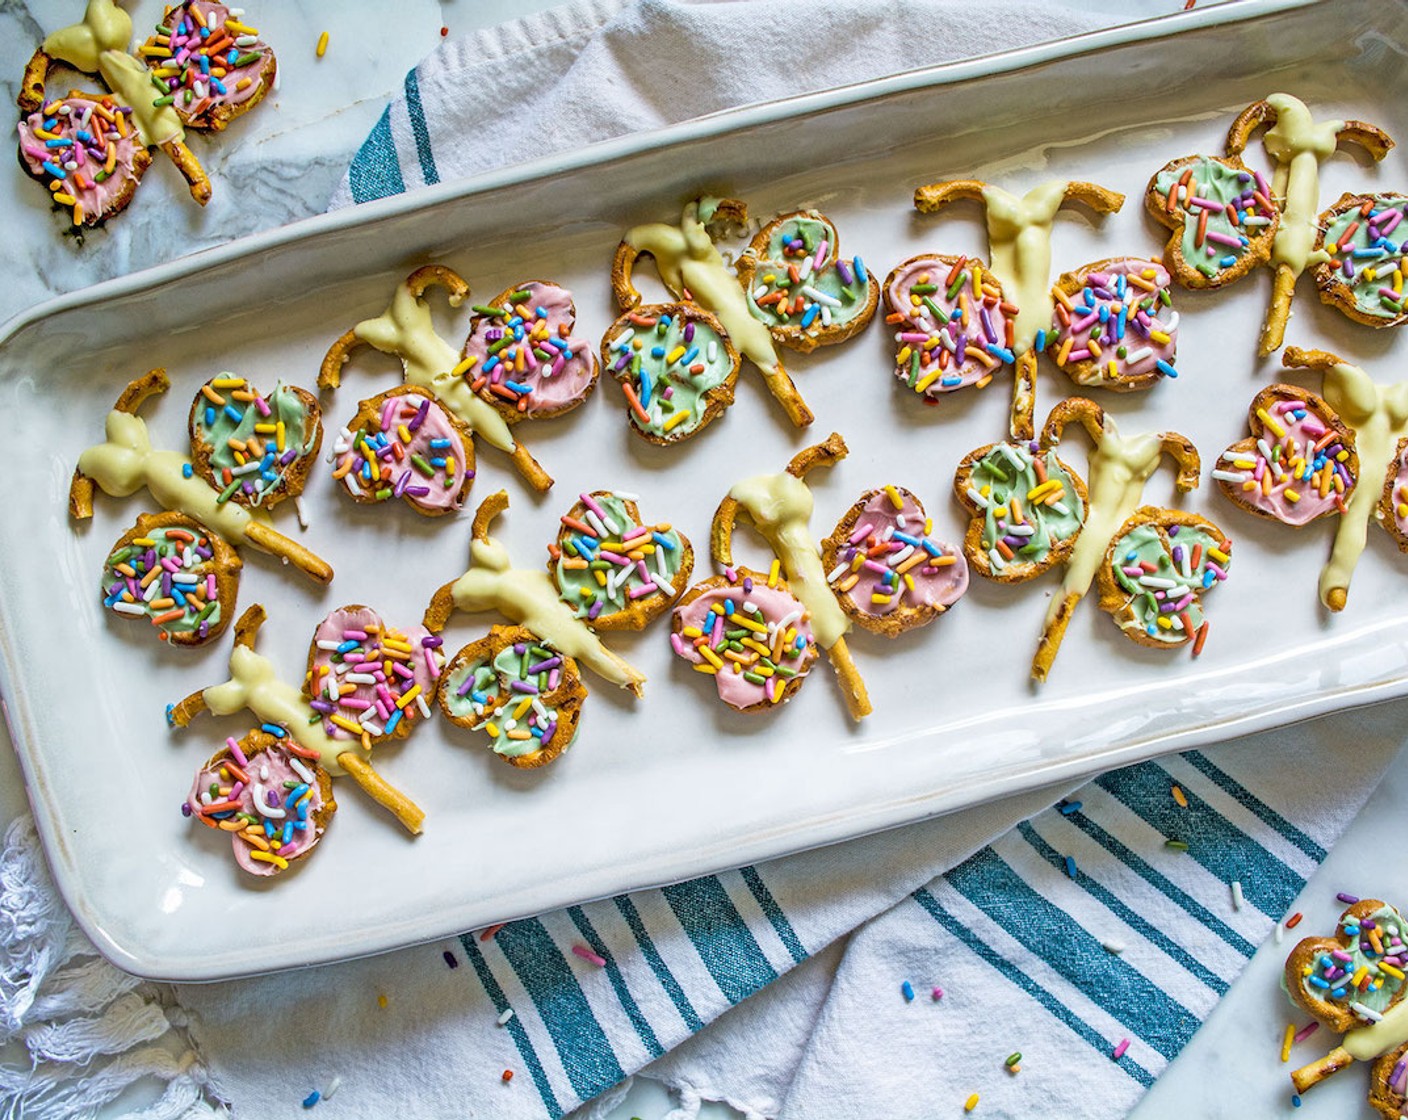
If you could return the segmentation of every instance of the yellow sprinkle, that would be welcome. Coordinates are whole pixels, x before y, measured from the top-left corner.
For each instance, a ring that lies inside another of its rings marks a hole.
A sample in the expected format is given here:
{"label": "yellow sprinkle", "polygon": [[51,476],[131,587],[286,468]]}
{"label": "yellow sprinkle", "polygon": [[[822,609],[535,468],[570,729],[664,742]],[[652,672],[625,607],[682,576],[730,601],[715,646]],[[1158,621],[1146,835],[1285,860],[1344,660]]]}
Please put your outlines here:
{"label": "yellow sprinkle", "polygon": [[[763,624],[759,623],[739,613],[736,612],[732,615],[728,616],[728,626],[740,626],[758,633],[766,634],[768,628]],[[778,562],[774,561],[775,566]]]}
{"label": "yellow sprinkle", "polygon": [[682,344],[668,353],[666,357],[667,364],[674,364],[686,353],[686,349]]}
{"label": "yellow sprinkle", "polygon": [[465,358],[455,366],[451,372],[451,377],[457,377],[461,376],[467,372],[477,363],[478,359],[474,354]]}
{"label": "yellow sprinkle", "polygon": [[1288,1024],[1285,1030],[1281,1052],[1281,1061],[1284,1063],[1289,1061],[1291,1050],[1293,1044],[1296,1031],[1294,1024]]}
{"label": "yellow sprinkle", "polygon": [[1401,980],[1405,978],[1405,973],[1401,970],[1391,965],[1380,962],[1378,967],[1383,972],[1396,979]]}
{"label": "yellow sprinkle", "polygon": [[1220,563],[1226,563],[1229,558],[1227,554],[1219,549],[1209,548],[1207,554]]}
{"label": "yellow sprinkle", "polygon": [[915,384],[914,389],[915,393],[923,393],[933,382],[939,378],[941,371],[936,369],[922,378]]}
{"label": "yellow sprinkle", "polygon": [[978,1105],[980,1097],[979,1093],[974,1093],[965,1101],[964,1108],[964,1112],[972,1112]]}
{"label": "yellow sprinkle", "polygon": [[1174,785],[1171,790],[1173,798],[1178,805],[1183,808],[1188,808],[1188,802],[1185,794],[1178,785]]}
{"label": "yellow sprinkle", "polygon": [[1149,336],[1151,340],[1158,344],[1168,344],[1171,340],[1171,336],[1165,332],[1160,330],[1151,330]]}
{"label": "yellow sprinkle", "polygon": [[705,673],[712,675],[717,675],[718,670],[710,664],[700,663],[693,666],[694,671]]}
{"label": "yellow sprinkle", "polygon": [[250,859],[270,863],[282,870],[288,868],[288,861],[282,857],[256,849],[247,853]]}
{"label": "yellow sprinkle", "polygon": [[877,593],[873,593],[870,601],[874,604],[888,604],[892,601],[890,596],[882,595]]}
{"label": "yellow sprinkle", "polygon": [[330,721],[335,725],[360,736],[363,730],[361,726],[354,722],[339,714],[334,714],[330,716]]}
{"label": "yellow sprinkle", "polygon": [[903,499],[896,488],[891,484],[884,485],[884,491],[897,511],[903,509]]}
{"label": "yellow sprinkle", "polygon": [[146,57],[167,58],[173,57],[172,52],[169,48],[160,46],[143,44],[139,49],[138,53]]}
{"label": "yellow sprinkle", "polygon": [[764,656],[770,656],[771,651],[767,646],[753,638],[742,638],[740,644],[759,653]]}
{"label": "yellow sprinkle", "polygon": [[857,584],[860,578],[858,574],[852,574],[844,579],[836,588],[838,592],[848,592]]}
{"label": "yellow sprinkle", "polygon": [[690,639],[697,638],[702,636],[702,631],[697,627],[690,626],[683,628],[682,633],[683,636]]}
{"label": "yellow sprinkle", "polygon": [[769,575],[767,585],[770,589],[776,587],[780,566],[780,561],[775,557],[770,567]]}
{"label": "yellow sprinkle", "polygon": [[1283,492],[1286,498],[1293,503],[1300,501],[1300,496],[1298,492],[1294,491],[1287,487]]}
{"label": "yellow sprinkle", "polygon": [[73,196],[66,193],[56,193],[52,196],[55,202],[70,206],[77,204],[77,199]]}
{"label": "yellow sprinkle", "polygon": [[901,366],[906,366],[913,352],[909,345],[905,345],[898,353],[896,357],[897,364]]}
{"label": "yellow sprinkle", "polygon": [[700,645],[698,648],[699,653],[704,657],[706,661],[716,669],[720,669],[724,667],[723,662],[708,645]]}
{"label": "yellow sprinkle", "polygon": [[1263,408],[1259,408],[1256,414],[1262,421],[1266,428],[1272,432],[1279,439],[1285,438],[1286,433],[1285,429]]}
{"label": "yellow sprinkle", "polygon": [[[319,59],[325,55],[329,39],[329,32],[323,31],[318,40],[316,50],[316,55]],[[231,26],[231,22],[227,20],[226,27]]]}
{"label": "yellow sprinkle", "polygon": [[413,703],[415,699],[421,692],[421,686],[416,684],[399,698],[397,702],[397,707],[404,710],[409,704]]}
{"label": "yellow sprinkle", "polygon": [[1355,973],[1351,981],[1351,987],[1359,988],[1368,974],[1367,966],[1361,965]]}
{"label": "yellow sprinkle", "polygon": [[[378,1004],[380,1008],[385,1009],[388,1003],[387,997],[383,994],[378,994]],[[326,38],[326,33],[324,33],[324,38]],[[228,20],[227,25],[228,27]]]}
{"label": "yellow sprinkle", "polygon": [[1171,630],[1173,625],[1171,620],[1166,616],[1160,616],[1157,620],[1157,625],[1162,629],[1167,630]]}
{"label": "yellow sprinkle", "polygon": [[663,425],[663,431],[669,431],[685,421],[690,415],[689,411],[681,409],[676,411]]}
{"label": "yellow sprinkle", "polygon": [[286,429],[285,422],[281,420],[277,422],[275,436],[277,450],[282,453],[285,449],[286,433]]}

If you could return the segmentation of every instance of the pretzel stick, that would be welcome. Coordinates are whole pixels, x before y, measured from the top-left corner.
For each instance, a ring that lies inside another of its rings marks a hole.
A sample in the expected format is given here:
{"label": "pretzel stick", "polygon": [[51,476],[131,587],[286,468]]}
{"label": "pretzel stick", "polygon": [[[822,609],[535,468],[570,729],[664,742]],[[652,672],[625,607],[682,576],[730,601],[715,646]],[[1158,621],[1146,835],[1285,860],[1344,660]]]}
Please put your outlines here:
{"label": "pretzel stick", "polygon": [[334,573],[330,565],[304,546],[280,533],[271,527],[259,521],[251,521],[246,528],[245,539],[252,547],[284,560],[318,582],[326,584],[332,580]]}
{"label": "pretzel stick", "polygon": [[367,760],[351,750],[338,755],[337,760],[352,779],[378,804],[392,813],[401,824],[413,835],[420,835],[426,814],[415,803],[380,776]]}
{"label": "pretzel stick", "polygon": [[160,145],[161,150],[167,155],[188,184],[191,196],[200,206],[205,206],[211,198],[212,190],[210,181],[199,160],[182,140],[172,140]]}
{"label": "pretzel stick", "polygon": [[1346,1068],[1354,1062],[1354,1058],[1342,1047],[1337,1047],[1321,1058],[1292,1072],[1291,1079],[1298,1093],[1302,1093],[1334,1074]]}
{"label": "pretzel stick", "polygon": [[25,68],[17,101],[17,105],[24,115],[39,111],[42,107],[45,99],[45,88],[52,60],[40,47],[34,53]]}

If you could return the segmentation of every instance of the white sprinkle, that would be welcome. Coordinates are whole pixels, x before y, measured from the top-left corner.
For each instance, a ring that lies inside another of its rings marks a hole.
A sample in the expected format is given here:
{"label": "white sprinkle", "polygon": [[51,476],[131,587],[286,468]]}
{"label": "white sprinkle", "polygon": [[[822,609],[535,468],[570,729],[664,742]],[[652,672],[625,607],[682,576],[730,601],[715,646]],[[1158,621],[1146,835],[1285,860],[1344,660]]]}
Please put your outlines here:
{"label": "white sprinkle", "polygon": [[1378,1022],[1383,1019],[1383,1014],[1372,1009],[1357,1001],[1351,1001],[1348,1006],[1351,1010],[1365,1019],[1371,1022]]}
{"label": "white sprinkle", "polygon": [[635,329],[632,327],[624,331],[612,345],[612,349],[618,351],[623,351],[629,348],[630,343],[635,333]]}
{"label": "white sprinkle", "polygon": [[[849,569],[849,563],[843,561],[836,566],[827,576],[827,583],[834,583],[844,575]],[[138,613],[141,613],[139,609]]]}
{"label": "white sprinkle", "polygon": [[135,603],[130,603],[122,601],[113,603],[112,608],[115,612],[135,616],[143,616],[146,612],[143,606]]}
{"label": "white sprinkle", "polygon": [[316,778],[299,759],[291,755],[288,760],[291,767],[299,776],[305,782],[312,786],[317,784]]}
{"label": "white sprinkle", "polygon": [[803,285],[801,289],[802,293],[808,296],[824,307],[835,308],[840,308],[842,305],[840,300],[810,285]]}
{"label": "white sprinkle", "polygon": [[666,596],[673,597],[676,593],[676,588],[661,575],[658,575],[653,578],[656,585]]}
{"label": "white sprinkle", "polygon": [[709,363],[713,363],[717,356],[717,345],[716,341],[711,340],[708,345],[706,352],[706,358]]}
{"label": "white sprinkle", "polygon": [[1274,936],[1276,944],[1280,944],[1283,942],[1284,934],[1284,925],[1279,921],[1274,928]]}
{"label": "white sprinkle", "polygon": [[416,703],[422,715],[422,717],[428,719],[431,714],[428,704],[425,698],[425,692],[416,695]]}
{"label": "white sprinkle", "polygon": [[759,284],[753,291],[752,295],[755,300],[760,299],[767,294],[767,284]]}
{"label": "white sprinkle", "polygon": [[989,553],[990,560],[995,570],[1002,570],[1006,567],[1006,563],[994,547]]}
{"label": "white sprinkle", "polygon": [[325,1101],[330,1100],[335,1094],[342,1084],[342,1079],[338,1076],[334,1076],[322,1094],[322,1099]]}
{"label": "white sprinkle", "polygon": [[308,516],[306,508],[303,502],[302,495],[295,495],[294,503],[298,521],[302,529],[307,530],[309,523]]}
{"label": "white sprinkle", "polygon": [[1234,880],[1231,884],[1231,891],[1233,906],[1236,911],[1242,910],[1244,898],[1240,881]]}
{"label": "white sprinkle", "polygon": [[972,502],[980,508],[985,509],[991,508],[988,500],[981,495],[975,488],[971,487],[967,489],[966,494]]}
{"label": "white sprinkle", "polygon": [[505,1025],[514,1018],[515,1013],[512,1008],[507,1008],[498,1016],[497,1023],[501,1027]]}
{"label": "white sprinkle", "polygon": [[1124,951],[1125,947],[1124,943],[1114,940],[1106,940],[1102,942],[1102,946],[1109,954],[1118,955]]}

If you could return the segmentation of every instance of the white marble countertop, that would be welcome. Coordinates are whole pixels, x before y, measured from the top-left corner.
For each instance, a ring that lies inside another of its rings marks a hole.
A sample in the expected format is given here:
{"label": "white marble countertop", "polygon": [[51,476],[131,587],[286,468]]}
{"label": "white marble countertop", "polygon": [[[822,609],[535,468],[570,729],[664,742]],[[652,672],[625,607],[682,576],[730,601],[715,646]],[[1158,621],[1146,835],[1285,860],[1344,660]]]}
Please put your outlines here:
{"label": "white marble countertop", "polygon": [[[310,0],[288,0],[259,8],[260,28],[280,52],[281,82],[264,111],[255,112],[214,141],[198,136],[192,143],[214,182],[215,197],[204,211],[190,203],[183,184],[167,161],[157,160],[129,211],[107,228],[75,237],[14,160],[6,161],[0,205],[11,267],[0,292],[0,322],[51,296],[321,212],[349,159],[411,67],[438,42],[442,25],[459,34],[552,5],[550,0],[406,0],[388,17],[389,5],[362,1],[323,6]],[[1276,983],[1291,938],[1283,946],[1268,941],[1199,1032],[1133,1114],[1139,1120],[1289,1113],[1288,1067],[1279,1062],[1280,1038],[1291,1011]],[[1340,909],[1334,895],[1346,882],[1379,887],[1388,899],[1408,896],[1408,868],[1380,857],[1396,839],[1408,788],[1407,753],[1298,900],[1308,930],[1327,929]],[[0,2],[0,96],[13,105],[19,75],[42,34],[77,17],[82,0]],[[1374,1115],[1364,1102],[1366,1077],[1353,1069],[1313,1092],[1296,1115],[1306,1119]],[[26,809],[17,764],[7,734],[0,728],[0,830]],[[672,1105],[659,1086],[641,1082],[609,1120],[661,1117]],[[135,24],[142,28],[160,15],[160,0],[131,0]],[[314,46],[321,31],[331,32],[327,55],[317,60]],[[1309,1060],[1324,1048],[1313,1041],[1297,1048],[1296,1057]],[[736,1116],[724,1107],[705,1106],[704,1120]],[[1096,6],[1113,12],[1130,10],[1121,0],[1097,0]],[[1169,0],[1144,11],[1182,8]],[[1408,702],[1402,708],[1408,730]]]}

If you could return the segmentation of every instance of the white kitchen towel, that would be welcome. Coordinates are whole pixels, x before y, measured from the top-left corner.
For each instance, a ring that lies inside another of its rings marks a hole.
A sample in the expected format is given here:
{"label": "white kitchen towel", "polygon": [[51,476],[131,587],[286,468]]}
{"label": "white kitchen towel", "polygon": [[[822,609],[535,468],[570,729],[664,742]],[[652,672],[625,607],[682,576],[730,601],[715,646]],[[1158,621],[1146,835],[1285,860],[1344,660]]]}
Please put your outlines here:
{"label": "white kitchen towel", "polygon": [[583,0],[443,44],[405,77],[403,96],[394,100],[362,146],[329,206],[334,209],[739,106],[867,80],[883,75],[1041,42],[1183,7],[1175,1],[1132,3],[1118,15],[1072,4],[938,0],[827,0],[800,5],[791,0]]}

